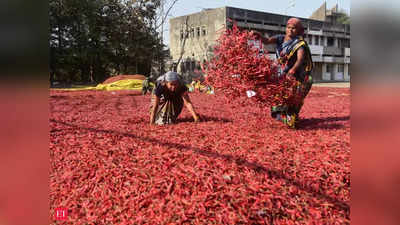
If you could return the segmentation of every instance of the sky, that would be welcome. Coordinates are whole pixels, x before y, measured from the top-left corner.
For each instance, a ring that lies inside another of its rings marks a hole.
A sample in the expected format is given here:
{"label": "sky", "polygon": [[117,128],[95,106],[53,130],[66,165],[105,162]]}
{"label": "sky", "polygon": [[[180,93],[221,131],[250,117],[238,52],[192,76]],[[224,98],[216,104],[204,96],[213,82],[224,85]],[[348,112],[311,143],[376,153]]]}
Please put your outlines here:
{"label": "sky", "polygon": [[[350,0],[301,0],[274,0],[276,1],[268,0],[178,0],[170,12],[168,18],[178,17],[181,16],[198,12],[205,8],[216,8],[228,6],[272,13],[289,15],[291,16],[307,18],[326,1],[327,3],[327,8],[332,8],[336,3],[339,5],[339,9],[342,9],[350,15]],[[164,42],[167,46],[169,43],[169,22],[164,28]],[[171,4],[172,0],[165,0],[168,7]]]}

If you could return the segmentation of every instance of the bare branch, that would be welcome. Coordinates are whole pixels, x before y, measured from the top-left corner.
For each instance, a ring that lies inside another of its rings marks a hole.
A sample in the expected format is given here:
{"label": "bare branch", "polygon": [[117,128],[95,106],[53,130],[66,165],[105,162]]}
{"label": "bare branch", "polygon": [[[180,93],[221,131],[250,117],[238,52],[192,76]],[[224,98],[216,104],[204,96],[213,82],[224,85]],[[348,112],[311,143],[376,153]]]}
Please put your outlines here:
{"label": "bare branch", "polygon": [[179,66],[180,62],[181,61],[184,54],[184,48],[186,41],[187,38],[189,34],[188,21],[189,17],[187,16],[186,15],[185,22],[185,28],[183,36],[183,42],[181,48],[180,56],[177,63],[177,66]]}
{"label": "bare branch", "polygon": [[156,26],[156,30],[157,29],[164,24],[166,19],[169,14],[170,11],[175,4],[178,0],[174,0],[170,6],[162,19],[161,23],[160,24]]}

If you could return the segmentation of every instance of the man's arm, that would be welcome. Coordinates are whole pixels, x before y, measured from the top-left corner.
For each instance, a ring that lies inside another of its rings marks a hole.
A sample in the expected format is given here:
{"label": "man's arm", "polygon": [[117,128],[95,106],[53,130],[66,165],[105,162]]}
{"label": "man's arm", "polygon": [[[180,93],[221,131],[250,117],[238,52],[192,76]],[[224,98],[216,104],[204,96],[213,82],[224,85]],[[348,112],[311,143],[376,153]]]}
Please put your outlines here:
{"label": "man's arm", "polygon": [[155,120],[155,115],[158,108],[159,103],[160,99],[159,97],[154,94],[152,96],[152,102],[153,104],[151,109],[150,118],[150,124],[154,124]]}
{"label": "man's arm", "polygon": [[294,74],[295,74],[298,69],[304,61],[305,56],[305,52],[304,48],[301,48],[297,50],[297,59],[295,63],[291,69],[290,69],[288,73],[293,75]]}
{"label": "man's arm", "polygon": [[194,119],[195,122],[198,122],[199,120],[199,118],[195,111],[192,103],[187,92],[185,92],[182,96],[182,97],[184,101],[184,103],[189,111],[192,115]]}

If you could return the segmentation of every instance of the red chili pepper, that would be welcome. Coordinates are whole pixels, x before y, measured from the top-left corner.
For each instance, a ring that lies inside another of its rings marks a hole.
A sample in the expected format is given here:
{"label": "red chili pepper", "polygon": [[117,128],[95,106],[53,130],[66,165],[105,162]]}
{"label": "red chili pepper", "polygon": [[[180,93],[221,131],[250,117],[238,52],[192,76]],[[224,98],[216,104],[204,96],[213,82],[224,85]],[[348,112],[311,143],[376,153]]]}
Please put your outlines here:
{"label": "red chili pepper", "polygon": [[[106,92],[90,91],[68,92],[50,90],[50,107],[50,214],[54,215],[53,209],[60,207],[69,209],[67,224],[226,224],[230,222],[234,224],[333,224],[338,223],[349,224],[350,180],[350,89],[313,88],[304,107],[303,129],[293,131],[284,129],[266,116],[267,112],[246,103],[248,98],[240,93],[253,85],[264,85],[262,81],[252,74],[255,70],[240,64],[236,67],[247,72],[246,80],[230,81],[237,85],[234,89],[224,86],[225,90],[241,102],[241,106],[226,104],[222,95],[191,94],[191,98],[204,121],[193,125],[183,122],[174,125],[153,127],[147,126],[148,116],[149,96],[136,95],[133,91],[123,91],[113,96]],[[285,87],[283,83],[269,83],[268,87],[260,90],[261,96],[267,95],[269,87],[274,90]],[[184,109],[178,120],[191,119],[191,113]],[[276,95],[287,95],[284,90]],[[272,101],[275,97],[267,96]],[[54,217],[52,223],[57,223]]]}

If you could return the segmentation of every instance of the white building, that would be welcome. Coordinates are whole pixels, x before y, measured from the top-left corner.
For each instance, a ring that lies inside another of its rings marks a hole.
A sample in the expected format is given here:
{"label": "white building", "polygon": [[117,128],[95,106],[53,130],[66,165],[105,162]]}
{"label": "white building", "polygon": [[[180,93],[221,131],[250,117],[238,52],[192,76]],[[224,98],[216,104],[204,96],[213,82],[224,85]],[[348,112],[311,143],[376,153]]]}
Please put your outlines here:
{"label": "white building", "polygon": [[[215,43],[220,33],[225,29],[232,26],[231,20],[235,21],[239,27],[248,29],[257,30],[268,37],[278,34],[285,34],[286,23],[290,16],[269,13],[229,7],[223,7],[221,8],[204,10],[194,14],[174,18],[170,20],[170,50],[173,61],[176,62],[181,58],[180,63],[177,68],[180,73],[190,73],[199,68],[200,63],[210,58],[212,54],[212,47]],[[350,80],[349,68],[350,64],[350,25],[340,24],[336,22],[341,13],[337,12],[337,7],[327,11],[325,3],[311,16],[313,19],[300,18],[305,28],[305,37],[310,47],[314,64],[313,76],[315,82],[325,82],[346,81]],[[271,57],[275,57],[275,46],[267,46],[264,51],[269,53]]]}

